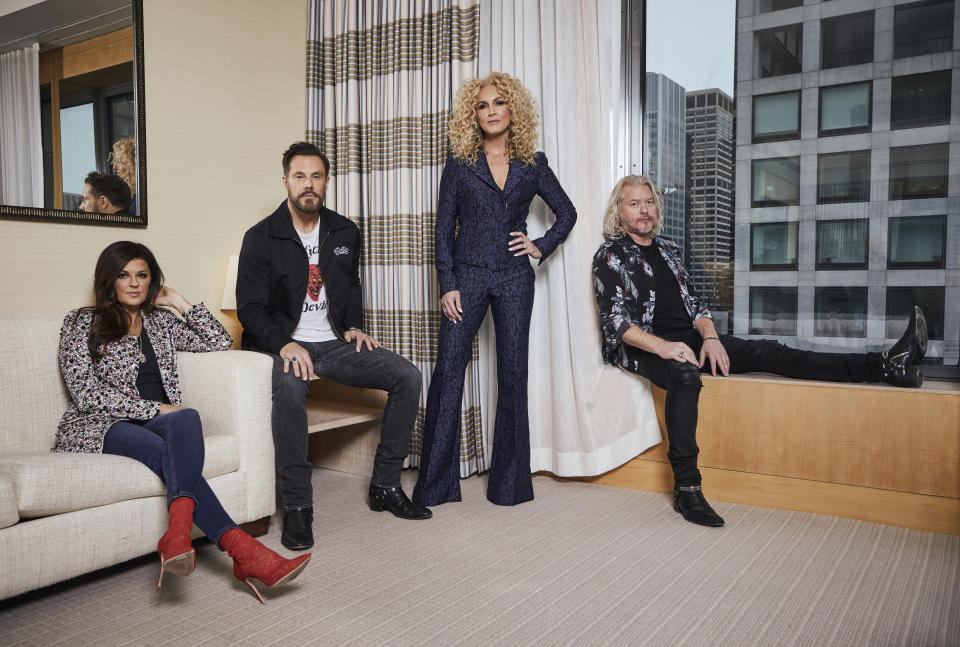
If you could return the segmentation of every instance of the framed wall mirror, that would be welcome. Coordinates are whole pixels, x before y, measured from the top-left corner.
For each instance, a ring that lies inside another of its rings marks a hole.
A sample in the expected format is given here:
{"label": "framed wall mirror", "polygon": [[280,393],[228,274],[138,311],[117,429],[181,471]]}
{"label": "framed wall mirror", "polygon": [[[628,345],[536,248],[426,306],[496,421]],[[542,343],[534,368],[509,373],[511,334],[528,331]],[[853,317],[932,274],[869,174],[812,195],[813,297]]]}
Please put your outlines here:
{"label": "framed wall mirror", "polygon": [[12,0],[0,6],[0,218],[113,225],[147,226],[147,205],[142,0]]}

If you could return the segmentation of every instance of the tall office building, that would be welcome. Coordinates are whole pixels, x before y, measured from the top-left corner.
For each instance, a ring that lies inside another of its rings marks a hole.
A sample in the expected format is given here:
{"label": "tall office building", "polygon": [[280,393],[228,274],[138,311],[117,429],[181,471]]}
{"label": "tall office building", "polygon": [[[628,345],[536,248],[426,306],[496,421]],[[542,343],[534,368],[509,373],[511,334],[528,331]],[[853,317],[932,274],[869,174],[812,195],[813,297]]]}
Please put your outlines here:
{"label": "tall office building", "polygon": [[738,0],[735,292],[734,334],[776,337],[792,345],[819,350],[880,350],[901,334],[910,307],[916,302],[926,314],[930,336],[928,358],[956,366],[960,352],[960,104],[953,91],[960,88],[959,10],[953,0],[913,2],[874,0]]}
{"label": "tall office building", "polygon": [[714,89],[686,92],[686,183],[687,209],[686,259],[695,291],[704,297],[715,314],[715,322],[722,333],[727,331],[727,317],[721,314],[733,309],[734,147],[734,100],[720,89]]}
{"label": "tall office building", "polygon": [[678,244],[683,251],[685,240],[685,165],[686,151],[685,128],[685,89],[666,76],[656,73],[646,73],[645,106],[646,136],[644,140],[644,171],[662,192],[664,199],[664,224],[662,233]]}

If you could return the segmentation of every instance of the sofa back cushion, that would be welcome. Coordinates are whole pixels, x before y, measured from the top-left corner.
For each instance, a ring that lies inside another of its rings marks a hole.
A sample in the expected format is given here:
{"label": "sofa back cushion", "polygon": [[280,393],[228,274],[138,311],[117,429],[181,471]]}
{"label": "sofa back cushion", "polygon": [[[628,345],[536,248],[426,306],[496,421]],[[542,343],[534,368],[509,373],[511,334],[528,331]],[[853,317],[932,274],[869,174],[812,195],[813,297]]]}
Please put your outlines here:
{"label": "sofa back cushion", "polygon": [[0,313],[0,451],[46,451],[53,447],[59,420],[69,404],[69,395],[60,373],[58,363],[59,333],[66,311],[52,312]]}

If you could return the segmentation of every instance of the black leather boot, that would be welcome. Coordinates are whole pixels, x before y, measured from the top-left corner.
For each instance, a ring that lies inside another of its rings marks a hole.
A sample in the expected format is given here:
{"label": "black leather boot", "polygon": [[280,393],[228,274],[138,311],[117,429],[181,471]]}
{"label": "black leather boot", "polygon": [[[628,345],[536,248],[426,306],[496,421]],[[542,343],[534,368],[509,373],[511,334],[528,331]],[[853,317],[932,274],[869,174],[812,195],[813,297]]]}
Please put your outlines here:
{"label": "black leather boot", "polygon": [[881,353],[881,368],[884,382],[895,386],[908,387],[918,387],[922,385],[923,379],[923,373],[917,366],[926,352],[928,340],[926,320],[918,306],[914,306],[910,316],[907,328],[899,340],[889,349]]}
{"label": "black leather boot", "polygon": [[383,488],[377,487],[371,484],[369,490],[369,506],[372,511],[379,511],[388,510],[399,518],[415,520],[432,518],[432,513],[428,508],[414,504],[403,491],[401,487]]}
{"label": "black leather boot", "polygon": [[720,527],[724,526],[724,521],[711,507],[703,495],[701,486],[695,485],[681,486],[677,485],[674,492],[674,510],[682,514],[685,520],[695,524],[711,527]]}
{"label": "black leather boot", "polygon": [[282,545],[291,550],[304,550],[313,546],[314,542],[312,530],[313,512],[312,507],[284,510],[283,529],[281,540]]}

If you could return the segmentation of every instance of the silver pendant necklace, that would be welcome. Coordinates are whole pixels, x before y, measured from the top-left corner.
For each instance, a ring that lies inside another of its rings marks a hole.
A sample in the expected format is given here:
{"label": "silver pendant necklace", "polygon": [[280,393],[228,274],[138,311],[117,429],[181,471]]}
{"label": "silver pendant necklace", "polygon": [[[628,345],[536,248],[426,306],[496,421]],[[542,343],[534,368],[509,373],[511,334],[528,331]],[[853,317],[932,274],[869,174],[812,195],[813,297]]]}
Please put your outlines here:
{"label": "silver pendant necklace", "polygon": [[137,338],[138,350],[138,359],[140,364],[146,363],[146,358],[143,352],[142,345],[142,337],[145,333],[144,329],[143,324],[142,316],[140,316],[141,324],[141,329],[140,334]]}

